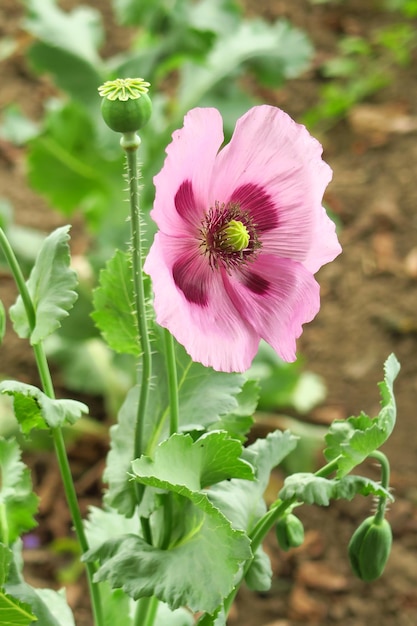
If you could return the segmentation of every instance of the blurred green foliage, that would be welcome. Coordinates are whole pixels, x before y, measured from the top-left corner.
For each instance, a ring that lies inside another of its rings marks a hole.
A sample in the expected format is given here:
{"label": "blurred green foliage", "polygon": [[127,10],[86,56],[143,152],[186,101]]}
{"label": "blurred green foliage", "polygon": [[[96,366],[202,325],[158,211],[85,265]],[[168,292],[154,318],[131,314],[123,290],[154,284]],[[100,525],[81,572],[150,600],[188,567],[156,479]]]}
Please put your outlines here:
{"label": "blurred green foliage", "polygon": [[322,81],[317,105],[305,113],[303,120],[307,126],[312,127],[319,125],[327,128],[346,116],[354,105],[368,98],[392,82],[400,68],[410,65],[413,60],[413,54],[417,46],[417,36],[415,25],[408,19],[417,15],[417,2],[408,0],[390,0],[378,7],[382,14],[388,10],[398,11],[394,23],[374,29],[369,36],[347,35],[341,38],[338,45],[338,54],[324,61],[319,68],[319,74]]}

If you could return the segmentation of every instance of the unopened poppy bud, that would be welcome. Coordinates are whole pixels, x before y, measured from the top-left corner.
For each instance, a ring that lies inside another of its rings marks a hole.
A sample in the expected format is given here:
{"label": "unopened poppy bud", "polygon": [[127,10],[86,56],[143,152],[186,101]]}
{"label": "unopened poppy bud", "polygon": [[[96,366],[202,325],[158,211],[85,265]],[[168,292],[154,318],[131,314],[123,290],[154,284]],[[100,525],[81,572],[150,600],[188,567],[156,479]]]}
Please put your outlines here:
{"label": "unopened poppy bud", "polygon": [[300,519],[291,513],[279,519],[276,526],[276,535],[279,546],[285,551],[287,551],[291,548],[299,547],[304,542],[304,528]]}
{"label": "unopened poppy bud", "polygon": [[152,111],[152,103],[147,93],[149,84],[141,78],[133,79],[127,78],[125,79],[117,79],[105,82],[99,89],[99,93],[103,98],[101,105],[101,110],[104,121],[113,131],[124,133],[130,133],[138,131],[149,121]]}
{"label": "unopened poppy bud", "polygon": [[361,580],[369,582],[374,580],[382,575],[390,553],[392,542],[392,533],[390,525],[384,517],[380,522],[376,520],[375,516],[371,516],[364,520],[354,533],[349,543],[348,552],[351,565],[353,571]]}

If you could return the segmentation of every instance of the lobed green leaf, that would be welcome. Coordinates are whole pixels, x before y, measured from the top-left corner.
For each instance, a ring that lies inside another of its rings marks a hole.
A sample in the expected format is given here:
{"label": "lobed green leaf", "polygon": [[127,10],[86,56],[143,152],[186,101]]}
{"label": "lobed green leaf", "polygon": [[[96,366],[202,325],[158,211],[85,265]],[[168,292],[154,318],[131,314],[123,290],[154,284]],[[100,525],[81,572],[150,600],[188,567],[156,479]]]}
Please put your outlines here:
{"label": "lobed green leaf", "polygon": [[29,50],[29,57],[39,72],[52,74],[55,84],[69,93],[74,99],[82,101],[85,105],[89,105],[97,101],[97,88],[102,81],[101,70],[102,62],[97,50],[103,38],[103,31],[99,12],[91,7],[83,6],[78,7],[69,12],[63,11],[54,0],[24,0],[28,10],[28,16],[25,21],[25,28],[35,37],[35,42]]}
{"label": "lobed green leaf", "polygon": [[254,557],[250,567],[245,577],[245,583],[252,591],[261,592],[265,592],[269,590],[271,586],[272,575],[273,575],[270,558],[267,553],[263,550],[262,546],[259,546],[254,555]]}
{"label": "lobed green leaf", "polygon": [[[179,399],[180,431],[201,434],[207,430],[222,429],[227,430],[232,438],[242,439],[250,426],[252,413],[256,405],[257,395],[257,386],[248,382],[243,375],[218,372],[193,362],[181,347],[177,346],[177,360]],[[139,395],[139,385],[130,390],[118,416],[118,424],[112,427],[110,432],[111,444],[104,480],[110,485],[105,501],[119,511],[129,516],[133,515],[136,503],[134,484],[128,479],[134,452],[135,422],[132,416],[136,415]],[[156,340],[153,344],[153,374],[158,383],[152,389],[148,403],[147,419],[145,424],[144,435],[146,454],[151,457],[158,443],[169,436],[169,397],[166,372],[165,355]]]}
{"label": "lobed green leaf", "polygon": [[[68,216],[76,209],[84,210],[86,219],[90,227],[96,228],[99,223],[102,229],[101,234],[105,239],[102,259],[109,259],[115,248],[114,241],[120,240],[121,245],[126,241],[127,226],[120,217],[126,213],[122,201],[124,193],[119,181],[123,171],[122,156],[118,151],[113,152],[98,146],[97,131],[94,126],[94,120],[99,118],[99,100],[95,87],[94,96],[98,109],[93,118],[81,104],[73,100],[56,104],[47,111],[43,123],[43,132],[28,143],[28,174],[31,185],[39,192],[46,196],[50,204]],[[115,237],[121,230],[124,235]]]}
{"label": "lobed green leaf", "polygon": [[37,621],[37,617],[32,613],[30,605],[22,602],[4,592],[5,591],[0,590],[0,623],[4,626],[27,626]]}
{"label": "lobed green leaf", "polygon": [[[38,497],[33,493],[31,480],[29,471],[21,460],[21,451],[15,440],[6,440],[0,437],[0,539],[3,544],[10,545],[22,534],[37,525],[34,517],[38,508]],[[3,561],[2,565],[3,575],[7,575],[6,568],[7,564]]]}
{"label": "lobed green leaf", "polygon": [[68,243],[70,226],[64,226],[57,229],[46,238],[38,254],[27,283],[27,287],[32,301],[35,313],[34,327],[32,329],[21,295],[10,309],[10,314],[16,333],[22,338],[29,338],[32,345],[38,344],[58,328],[62,319],[67,316],[77,297],[75,289],[77,285],[77,275],[69,266],[70,262],[70,256]]}
{"label": "lobed green leaf", "polygon": [[[233,529],[229,521],[210,501],[205,487],[236,477],[245,482],[254,478],[253,469],[248,461],[241,458],[242,450],[241,441],[231,439],[226,432],[213,431],[205,434],[195,441],[187,434],[175,434],[157,446],[153,458],[143,456],[132,463],[133,474],[137,481],[155,489],[169,491],[159,495],[160,509],[154,507],[155,515],[151,518],[155,545],[151,546],[140,537],[133,534],[116,535],[91,550],[86,557],[90,560],[98,560],[101,565],[96,575],[98,581],[107,580],[113,588],[121,588],[133,598],[155,595],[173,610],[186,605],[193,610],[204,610],[212,613],[232,590],[236,574],[245,560],[251,557],[249,540],[244,532]],[[168,536],[158,525],[158,518],[169,505],[171,523]]]}
{"label": "lobed green leaf", "polygon": [[328,462],[338,458],[338,470],[337,475],[340,479],[363,461],[374,451],[384,444],[392,432],[396,419],[396,406],[393,385],[401,366],[393,353],[386,360],[384,368],[385,374],[383,382],[379,383],[381,398],[381,409],[378,416],[372,419],[363,413],[357,417],[351,417],[346,420],[336,420],[331,426],[325,439],[327,445],[324,454]]}
{"label": "lobed green leaf", "polygon": [[156,448],[154,458],[144,456],[132,462],[132,472],[138,482],[154,487],[176,491],[177,486],[183,486],[192,491],[197,491],[222,481],[237,478],[248,480],[254,480],[253,469],[249,463],[240,458],[242,451],[242,446],[240,442],[229,438],[228,433],[222,431],[218,432],[213,431],[202,436],[194,442],[189,434],[174,434],[168,439],[164,441]]}
{"label": "lobed green leaf", "polygon": [[61,427],[65,424],[72,424],[80,418],[83,413],[88,413],[88,407],[83,403],[70,399],[53,399],[49,397],[36,387],[28,384],[12,380],[5,380],[0,383],[0,393],[13,396],[14,400],[14,409],[16,418],[23,433],[27,434],[33,429],[41,429]]}
{"label": "lobed green leaf", "polygon": [[391,500],[393,499],[389,491],[373,480],[360,476],[345,476],[341,478],[329,479],[317,476],[311,473],[298,473],[287,477],[282,488],[279,493],[279,498],[286,501],[294,498],[302,502],[309,504],[316,504],[322,506],[328,506],[331,499],[341,499],[352,500],[358,493],[365,496],[372,495],[379,497],[385,497]]}
{"label": "lobed green leaf", "polygon": [[131,354],[139,356],[141,351],[139,333],[136,317],[134,313],[133,304],[134,299],[131,264],[131,255],[126,252],[117,250],[112,258],[100,272],[99,279],[99,286],[93,292],[94,311],[91,315],[96,325],[99,329],[108,345],[117,352]]}
{"label": "lobed green leaf", "polygon": [[134,599],[141,597],[156,596],[174,610],[182,606],[189,606],[193,611],[202,610],[212,613],[233,588],[235,577],[244,561],[251,557],[250,542],[244,533],[232,529],[229,522],[209,501],[203,492],[191,492],[186,487],[182,487],[183,498],[176,509],[186,513],[182,520],[187,526],[187,533],[181,537],[166,550],[150,545],[137,535],[126,535],[107,541],[95,550],[90,550],[86,556],[89,561],[99,561],[100,566],[96,574],[96,580],[100,581],[107,580],[113,588],[121,588]]}
{"label": "lobed green leaf", "polygon": [[[34,589],[22,579],[17,562],[21,561],[20,546],[18,541],[14,546],[13,552],[9,550],[10,564],[8,578],[3,587],[4,594],[13,609],[13,614],[9,614],[11,621],[3,621],[7,614],[7,606],[2,606],[2,600],[0,600],[0,623],[12,626],[24,626],[37,623],[42,626],[76,626],[71,610],[66,601],[64,591],[57,592],[50,589]],[[0,545],[1,551],[4,551],[5,547]],[[4,607],[5,612],[1,612]]]}
{"label": "lobed green leaf", "polygon": [[261,20],[243,21],[232,31],[218,37],[210,52],[206,56],[204,65],[188,62],[184,64],[182,71],[178,98],[180,109],[185,111],[191,108],[207,93],[211,91],[217,84],[228,76],[233,75],[244,63],[263,62],[265,81],[273,72],[275,84],[281,79],[297,76],[306,69],[312,53],[312,48],[306,36],[283,20],[271,25]]}

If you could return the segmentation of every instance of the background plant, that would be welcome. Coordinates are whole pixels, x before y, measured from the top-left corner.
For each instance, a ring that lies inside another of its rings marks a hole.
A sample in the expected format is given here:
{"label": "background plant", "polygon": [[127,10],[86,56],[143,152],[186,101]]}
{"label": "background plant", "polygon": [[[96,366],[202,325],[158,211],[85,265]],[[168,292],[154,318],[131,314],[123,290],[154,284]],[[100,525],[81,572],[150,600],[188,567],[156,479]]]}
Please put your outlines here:
{"label": "background plant", "polygon": [[398,71],[411,63],[417,43],[414,24],[408,19],[416,15],[413,2],[388,2],[378,8],[400,10],[400,16],[396,16],[395,23],[376,28],[369,38],[358,35],[344,35],[338,43],[339,53],[324,61],[318,69],[323,82],[319,91],[318,104],[312,107],[304,116],[305,123],[311,127],[318,125],[327,128],[345,117],[356,104],[369,98],[382,89],[390,85]]}

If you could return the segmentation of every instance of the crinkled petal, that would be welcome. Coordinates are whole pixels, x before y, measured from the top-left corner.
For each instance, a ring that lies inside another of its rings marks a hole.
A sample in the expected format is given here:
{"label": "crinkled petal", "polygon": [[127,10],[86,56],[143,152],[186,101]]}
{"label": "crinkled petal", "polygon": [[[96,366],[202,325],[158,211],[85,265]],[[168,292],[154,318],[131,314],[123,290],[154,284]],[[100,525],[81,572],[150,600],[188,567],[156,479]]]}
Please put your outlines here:
{"label": "crinkled petal", "polygon": [[152,278],[154,294],[154,304],[157,322],[162,326],[167,328],[184,347],[193,360],[220,371],[239,372],[248,369],[257,351],[260,337],[250,324],[240,316],[224,289],[220,271],[213,271],[209,266],[205,257],[196,253],[196,242],[191,239],[171,237],[160,232],[156,236],[143,268]]}
{"label": "crinkled petal", "polygon": [[312,243],[307,256],[303,261],[303,265],[314,274],[325,264],[331,262],[343,251],[337,237],[335,224],[328,216],[325,209],[322,206],[322,210],[316,215],[316,221],[313,232]]}
{"label": "crinkled petal", "polygon": [[213,184],[211,188],[211,198],[227,202],[237,190],[258,188],[270,199],[275,216],[276,227],[268,229],[262,237],[264,251],[285,258],[291,258],[301,262],[311,257],[310,252],[316,232],[316,226],[321,218],[323,193],[332,176],[331,168],[321,159],[322,147],[308,132],[305,127],[294,122],[286,113],[275,107],[263,105],[253,108],[238,120],[235,131],[229,144],[223,148],[217,156],[213,173]]}
{"label": "crinkled petal", "polygon": [[209,108],[197,108],[192,110],[185,116],[183,128],[173,132],[172,141],[166,149],[167,155],[163,168],[154,178],[156,193],[154,206],[151,212],[152,217],[162,231],[168,234],[174,232],[178,236],[181,232],[190,233],[201,223],[202,216],[208,208],[208,200],[211,177],[216,155],[223,141],[222,119],[219,112],[215,109]]}
{"label": "crinkled petal", "polygon": [[283,259],[269,255],[260,254],[254,262],[228,276],[225,281],[225,288],[237,310],[246,321],[251,324],[260,337],[266,340],[284,360],[289,362],[296,360],[296,339],[302,334],[302,324],[311,321],[317,313],[320,307],[319,294],[319,286],[313,275],[298,262],[288,259]]}

